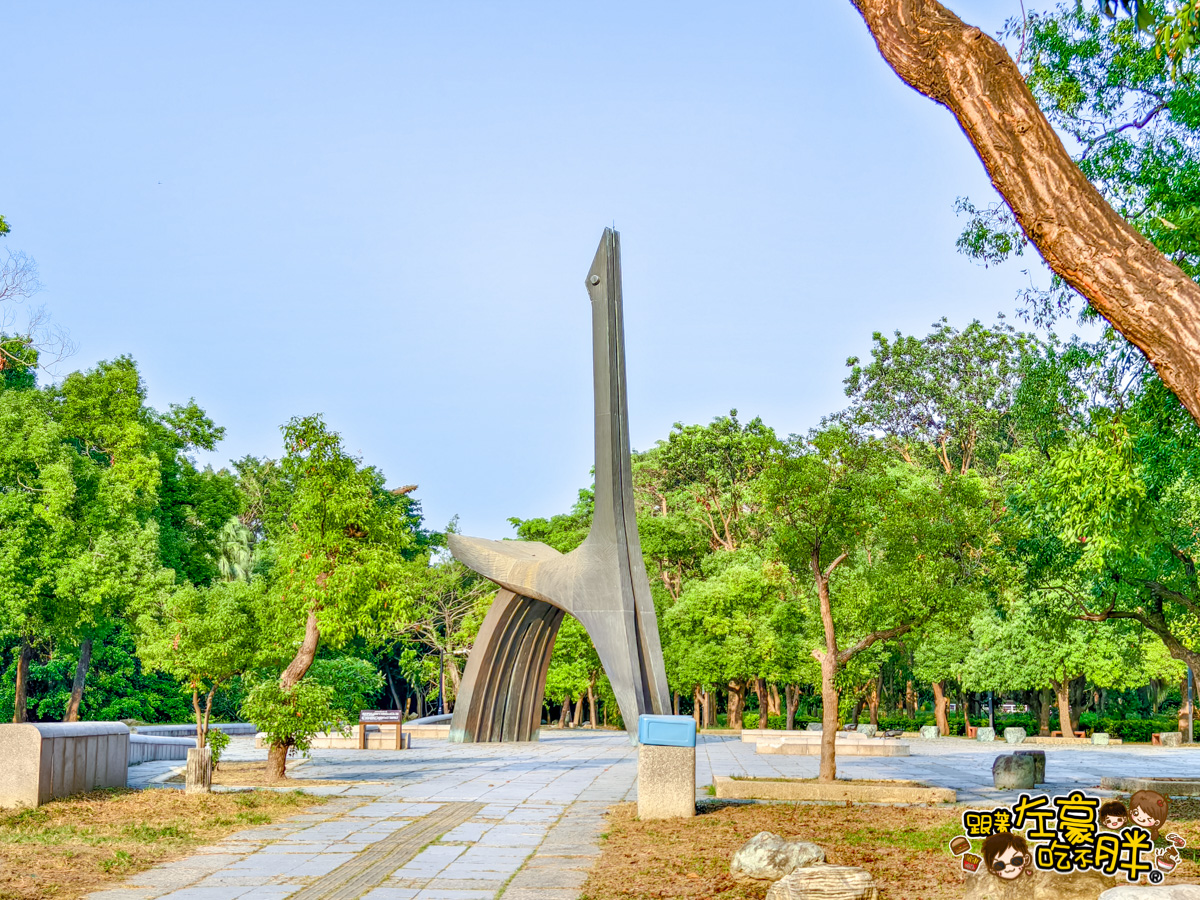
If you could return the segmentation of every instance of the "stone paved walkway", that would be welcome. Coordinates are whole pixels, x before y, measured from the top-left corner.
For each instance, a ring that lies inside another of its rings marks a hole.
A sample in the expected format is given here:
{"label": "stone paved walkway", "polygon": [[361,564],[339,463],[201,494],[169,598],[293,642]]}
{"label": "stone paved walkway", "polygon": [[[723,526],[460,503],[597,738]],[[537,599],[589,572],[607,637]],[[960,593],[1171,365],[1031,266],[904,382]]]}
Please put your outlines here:
{"label": "stone paved walkway", "polygon": [[[332,797],[325,806],[282,823],[241,831],[185,859],[150,869],[118,888],[93,893],[90,900],[284,900],[574,900],[597,856],[605,809],[616,803],[636,799],[636,752],[621,733],[546,730],[537,744],[453,745],[443,741],[420,741],[409,751],[318,751],[294,773],[297,777],[344,782],[304,787],[306,791]],[[990,788],[991,761],[1009,746],[951,739],[930,742],[910,741],[911,757],[839,758],[839,775],[857,778],[918,780],[959,791],[959,803],[993,803],[1016,797]],[[1123,746],[1070,748],[1046,747],[1050,794],[1086,787],[1096,793],[1101,775],[1188,776],[1200,771],[1200,750]],[[761,755],[735,737],[702,735],[697,748],[697,797],[704,797],[714,774],[774,777],[814,777],[819,763],[816,757]],[[150,762],[130,769],[130,784],[143,785],[179,765]],[[248,739],[235,739],[226,754],[229,759],[263,759]]]}

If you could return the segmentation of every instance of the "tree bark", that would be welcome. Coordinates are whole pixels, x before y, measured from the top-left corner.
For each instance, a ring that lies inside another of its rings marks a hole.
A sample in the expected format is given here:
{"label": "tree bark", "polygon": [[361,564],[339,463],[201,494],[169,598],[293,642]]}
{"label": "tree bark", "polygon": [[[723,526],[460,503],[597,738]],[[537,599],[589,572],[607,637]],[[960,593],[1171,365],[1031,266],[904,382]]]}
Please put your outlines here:
{"label": "tree bark", "polygon": [[768,707],[769,715],[774,716],[778,716],[782,714],[782,706],[780,693],[776,684],[772,683],[768,687]]}
{"label": "tree bark", "polygon": [[[280,686],[283,691],[290,691],[304,676],[314,661],[320,634],[315,611],[310,610],[306,622],[305,635],[301,645],[292,661],[280,676]],[[286,759],[291,745],[283,744],[270,744],[265,780],[269,784],[286,779]]]}
{"label": "tree bark", "polygon": [[1052,685],[1055,692],[1059,712],[1060,728],[1063,737],[1072,737],[1074,732],[1077,728],[1077,723],[1073,717],[1070,699],[1071,687],[1071,679],[1065,677],[1061,680],[1052,680]]}
{"label": "tree bark", "polygon": [[950,736],[950,728],[947,708],[948,704],[944,682],[936,680],[933,684],[935,720],[941,736]]}
{"label": "tree bark", "polygon": [[582,721],[584,706],[583,697],[582,695],[576,698],[573,718],[571,723],[572,727],[577,728],[582,725]]}
{"label": "tree bark", "polygon": [[594,675],[592,680],[589,684],[587,692],[590,726],[594,731],[597,726],[597,720],[596,699],[594,687],[595,680]]}
{"label": "tree bark", "polygon": [[1050,732],[1050,720],[1052,703],[1051,696],[1051,692],[1049,688],[1044,688],[1040,690],[1039,727],[1039,734],[1043,736],[1049,736]]}
{"label": "tree bark", "polygon": [[745,682],[738,680],[729,680],[728,685],[727,728],[741,730],[743,726],[743,720],[745,693]]}
{"label": "tree bark", "polygon": [[800,692],[797,686],[789,684],[785,688],[786,719],[785,728],[790,731],[795,729],[795,719],[800,697]]}
{"label": "tree bark", "polygon": [[563,728],[567,727],[571,714],[571,701],[569,696],[563,698],[560,713],[558,727]]}
{"label": "tree bark", "polygon": [[28,719],[27,705],[28,701],[28,685],[30,664],[33,652],[31,645],[25,640],[21,641],[17,662],[17,668],[15,685],[13,724],[27,723]]}
{"label": "tree bark", "polygon": [[704,694],[700,686],[697,684],[693,686],[693,717],[696,722],[696,726],[698,730],[704,727],[705,723],[704,710]]}
{"label": "tree bark", "polygon": [[879,716],[880,698],[883,680],[882,668],[868,692],[867,701],[869,712],[869,719],[871,725],[878,727],[879,723]]}
{"label": "tree bark", "polygon": [[680,715],[681,695],[677,690],[672,693],[672,702],[673,714],[677,716]]}
{"label": "tree bark", "polygon": [[853,0],[885,60],[909,86],[950,110],[973,145],[993,183],[1046,263],[1148,357],[1162,379],[1200,423],[1200,287],[1112,209],[1092,184],[1084,177],[1038,106],[1014,62],[1000,44],[977,28],[969,26],[935,0]]}
{"label": "tree bark", "polygon": [[1188,673],[1185,671],[1181,679],[1180,687],[1181,693],[1181,703],[1178,716],[1178,730],[1182,733],[1184,742],[1191,743],[1193,739],[1189,726],[1189,715],[1191,711],[1192,702],[1189,696],[1189,682]]}
{"label": "tree bark", "polygon": [[80,647],[80,656],[77,666],[71,692],[63,720],[65,722],[73,722],[78,721],[79,711],[91,658],[93,645],[93,639],[89,638],[82,641]]}
{"label": "tree bark", "polygon": [[755,687],[758,703],[758,729],[766,729],[769,727],[769,708],[770,702],[765,679],[760,677],[755,680]]}
{"label": "tree bark", "polygon": [[909,678],[906,682],[905,699],[905,712],[907,717],[911,719],[915,718],[917,705],[917,696],[913,681]]}
{"label": "tree bark", "polygon": [[822,733],[820,762],[818,780],[824,782],[836,781],[836,737],[838,729],[838,717],[839,693],[835,683],[837,660],[836,652],[827,651],[821,661],[822,719]]}

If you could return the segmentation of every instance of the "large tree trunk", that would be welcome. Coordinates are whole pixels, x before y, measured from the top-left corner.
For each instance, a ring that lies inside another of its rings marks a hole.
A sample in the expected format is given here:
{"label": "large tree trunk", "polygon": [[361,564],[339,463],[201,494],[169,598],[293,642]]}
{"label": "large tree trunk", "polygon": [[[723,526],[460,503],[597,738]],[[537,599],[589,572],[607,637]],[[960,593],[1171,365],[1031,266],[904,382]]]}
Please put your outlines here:
{"label": "large tree trunk", "polygon": [[704,693],[699,684],[693,685],[693,717],[696,722],[696,726],[698,730],[705,726],[704,703]]}
{"label": "large tree trunk", "polygon": [[1040,690],[1039,711],[1039,734],[1043,736],[1050,736],[1050,719],[1052,708],[1052,703],[1051,692],[1049,688],[1044,688]]}
{"label": "large tree trunk", "polygon": [[1180,683],[1181,697],[1181,703],[1178,716],[1178,730],[1182,733],[1184,742],[1192,742],[1193,738],[1190,727],[1192,703],[1189,693],[1189,674],[1185,671]]}
{"label": "large tree trunk", "polygon": [[[290,691],[303,678],[314,660],[319,640],[319,629],[315,611],[310,611],[306,621],[305,636],[301,645],[292,661],[280,676],[280,686],[283,691]],[[265,781],[271,783],[286,779],[286,759],[291,746],[286,744],[271,744],[269,750]]]}
{"label": "large tree trunk", "polygon": [[1061,680],[1052,680],[1052,685],[1055,692],[1059,712],[1060,728],[1063,737],[1072,737],[1074,732],[1077,728],[1077,722],[1073,717],[1070,699],[1071,691],[1071,679],[1065,677]]}
{"label": "large tree trunk", "polygon": [[572,727],[577,728],[581,726],[583,721],[584,699],[582,694],[576,699],[573,718],[571,724]]}
{"label": "large tree trunk", "polygon": [[745,698],[745,682],[740,680],[730,680],[728,683],[727,728],[738,730],[742,730]]}
{"label": "large tree trunk", "polygon": [[571,701],[569,695],[564,697],[561,706],[558,726],[561,728],[566,728],[570,720],[571,712]]}
{"label": "large tree trunk", "polygon": [[867,701],[869,712],[869,720],[871,725],[878,727],[879,723],[879,716],[880,698],[883,681],[883,674],[881,669],[879,674],[874,680],[869,690],[867,697]]}
{"label": "large tree trunk", "polygon": [[594,676],[588,687],[587,693],[588,701],[589,717],[590,727],[594,730],[597,726],[597,718],[596,699],[594,687],[595,681]]}
{"label": "large tree trunk", "polygon": [[836,740],[838,725],[839,692],[835,683],[837,671],[837,657],[836,649],[832,652],[827,650],[825,656],[821,661],[822,699],[822,735],[819,773],[818,780],[824,782],[836,781]]}
{"label": "large tree trunk", "polygon": [[950,728],[947,708],[948,704],[944,682],[940,681],[933,681],[935,720],[941,736],[950,736]]}
{"label": "large tree trunk", "polygon": [[769,710],[770,702],[765,679],[760,677],[755,680],[755,689],[759,707],[758,724],[758,729],[767,729],[769,726]]}
{"label": "large tree trunk", "polygon": [[913,681],[909,678],[906,682],[905,699],[905,712],[907,717],[911,719],[915,718],[917,710],[917,695]]}
{"label": "large tree trunk", "polygon": [[78,661],[71,692],[63,720],[65,722],[73,722],[78,721],[79,711],[91,658],[93,645],[92,639],[88,638],[82,641],[80,647],[80,657]]}
{"label": "large tree trunk", "polygon": [[15,687],[13,723],[18,724],[27,722],[28,685],[30,664],[33,652],[32,648],[27,640],[22,640],[18,654]]}
{"label": "large tree trunk", "polygon": [[773,683],[768,686],[768,710],[770,716],[780,716],[782,713],[782,708],[781,697],[777,685]]}
{"label": "large tree trunk", "polygon": [[1046,263],[1149,358],[1162,378],[1200,423],[1200,287],[1118,215],[1082,174],[1038,106],[1012,59],[1001,45],[977,28],[969,26],[935,0],[853,0],[885,60],[908,85],[951,110],[973,145],[993,183]]}
{"label": "large tree trunk", "polygon": [[790,731],[795,729],[795,719],[800,697],[800,692],[798,686],[789,684],[785,688],[786,719],[785,728]]}

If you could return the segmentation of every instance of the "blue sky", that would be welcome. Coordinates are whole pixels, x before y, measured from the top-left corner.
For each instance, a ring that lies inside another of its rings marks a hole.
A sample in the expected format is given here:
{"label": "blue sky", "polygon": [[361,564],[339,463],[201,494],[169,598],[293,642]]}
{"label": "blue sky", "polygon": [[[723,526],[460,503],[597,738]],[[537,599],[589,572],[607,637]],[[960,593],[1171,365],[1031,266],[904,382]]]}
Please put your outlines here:
{"label": "blue sky", "polygon": [[[995,198],[977,157],[948,112],[905,87],[882,61],[849,0],[825,3],[689,4],[143,3],[12,4],[5,9],[5,135],[0,158],[0,211],[14,228],[5,245],[36,257],[45,289],[37,298],[78,343],[72,369],[125,353],[137,359],[156,407],[194,397],[229,433],[210,461],[280,453],[279,426],[293,415],[318,412],[395,485],[416,482],[429,524],[440,528],[455,514],[468,535],[509,537],[508,517],[548,516],[569,508],[592,466],[589,308],[582,281],[604,226],[622,232],[631,441],[639,450],[666,436],[673,422],[705,422],[733,407],[786,433],[804,431],[841,406],[845,357],[869,351],[872,331],[923,333],[943,314],[957,325],[1015,311],[1014,292],[1029,280],[1016,265],[987,270],[955,254],[955,197]],[[958,15],[994,34],[1019,3],[952,0]]]}

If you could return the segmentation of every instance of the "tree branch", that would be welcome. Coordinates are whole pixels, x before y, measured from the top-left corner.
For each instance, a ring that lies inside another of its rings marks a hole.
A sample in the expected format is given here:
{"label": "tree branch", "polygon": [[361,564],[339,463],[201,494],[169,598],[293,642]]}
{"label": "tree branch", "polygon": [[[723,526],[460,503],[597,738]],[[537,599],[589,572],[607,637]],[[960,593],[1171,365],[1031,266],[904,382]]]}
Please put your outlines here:
{"label": "tree branch", "polygon": [[1200,287],[1117,214],[1080,171],[1038,106],[1015,64],[999,43],[961,20],[935,0],[852,0],[871,32],[884,59],[906,84],[950,110],[975,148],[992,181],[1047,264],[1148,357],[1164,381],[1200,423]]}
{"label": "tree branch", "polygon": [[839,665],[843,665],[860,652],[868,648],[876,642],[889,640],[907,633],[915,626],[911,623],[875,632],[863,638],[856,643],[839,652],[837,657]]}

